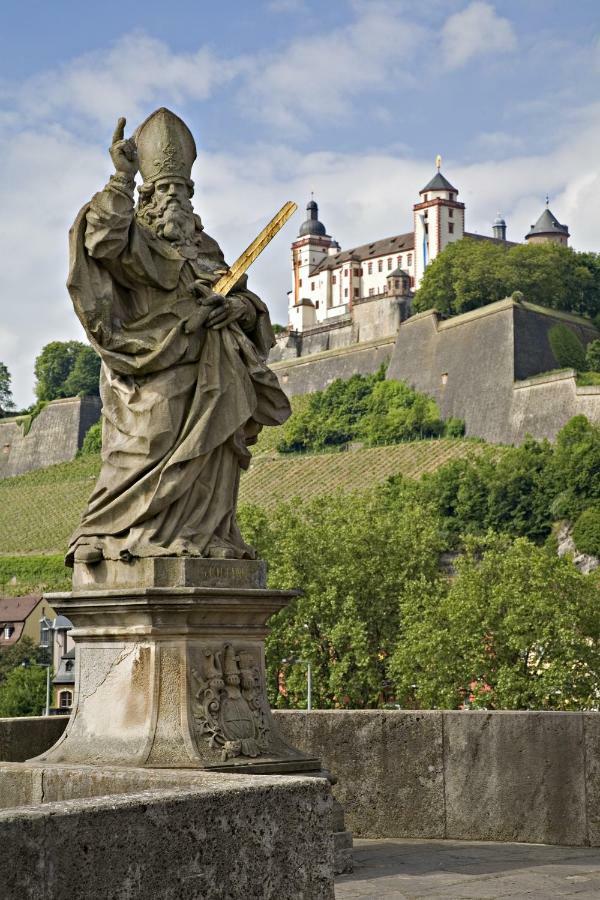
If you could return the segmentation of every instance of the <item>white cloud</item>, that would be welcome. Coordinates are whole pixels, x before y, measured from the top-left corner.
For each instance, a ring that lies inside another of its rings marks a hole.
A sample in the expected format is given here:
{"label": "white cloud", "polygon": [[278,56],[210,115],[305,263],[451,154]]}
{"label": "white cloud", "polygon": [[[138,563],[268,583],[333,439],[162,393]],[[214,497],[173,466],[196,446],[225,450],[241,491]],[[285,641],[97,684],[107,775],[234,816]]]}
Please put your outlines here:
{"label": "white cloud", "polygon": [[187,100],[205,100],[218,88],[244,71],[247,62],[242,58],[230,61],[219,58],[206,46],[193,53],[175,53],[162,42],[139,32],[123,36],[107,50],[86,54],[57,69],[29,79],[23,86],[14,90],[8,98],[19,110],[25,121],[53,120],[59,117],[73,125],[90,120],[106,127],[120,114],[129,116],[132,122],[140,119],[146,106],[159,96],[167,103],[181,104]]}
{"label": "white cloud", "polygon": [[510,52],[515,49],[517,42],[513,27],[509,20],[498,15],[491,4],[477,0],[463,10],[450,16],[444,24],[441,35],[441,48],[443,61],[448,69],[458,69],[474,58],[480,56],[491,58],[494,54]]}
{"label": "white cloud", "polygon": [[[244,110],[293,136],[308,131],[311,124],[324,117],[331,123],[360,119],[364,122],[370,107],[366,92],[383,91],[394,101],[400,91],[413,83],[412,62],[427,32],[402,15],[393,4],[373,3],[365,6],[360,5],[351,24],[332,30],[293,40],[280,52],[258,60],[254,70],[249,70],[246,83],[241,92],[240,103]],[[360,105],[361,116],[355,117]]]}

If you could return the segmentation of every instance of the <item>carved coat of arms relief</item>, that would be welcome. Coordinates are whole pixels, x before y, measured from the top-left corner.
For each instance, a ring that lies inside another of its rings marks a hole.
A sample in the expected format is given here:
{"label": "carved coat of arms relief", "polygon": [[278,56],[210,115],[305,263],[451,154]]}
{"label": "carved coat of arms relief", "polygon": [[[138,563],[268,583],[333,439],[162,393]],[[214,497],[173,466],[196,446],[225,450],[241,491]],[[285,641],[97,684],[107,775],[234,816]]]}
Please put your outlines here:
{"label": "carved coat of arms relief", "polygon": [[231,643],[226,643],[218,650],[206,648],[196,651],[191,669],[193,679],[192,698],[192,712],[198,736],[207,740],[210,748],[220,750],[222,762],[237,756],[257,757],[269,751],[271,741],[266,704],[261,685],[259,652],[248,649],[235,650]]}

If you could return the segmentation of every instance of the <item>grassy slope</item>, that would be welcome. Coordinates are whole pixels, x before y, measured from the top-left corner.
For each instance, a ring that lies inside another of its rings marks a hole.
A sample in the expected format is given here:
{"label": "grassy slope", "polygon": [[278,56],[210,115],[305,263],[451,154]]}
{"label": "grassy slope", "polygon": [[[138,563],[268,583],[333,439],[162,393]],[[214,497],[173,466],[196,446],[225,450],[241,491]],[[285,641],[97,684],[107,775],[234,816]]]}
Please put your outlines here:
{"label": "grassy slope", "polygon": [[[475,453],[480,445],[460,439],[411,442],[390,446],[335,453],[283,456],[275,454],[271,449],[273,438],[269,434],[255,449],[255,457],[249,471],[242,476],[240,501],[270,507],[283,500],[299,497],[303,499],[338,490],[350,491],[368,488],[394,474],[402,473],[410,477],[417,477],[424,472],[433,470],[448,461]],[[29,554],[55,554],[64,552],[68,537],[76,527],[99,470],[99,456],[88,456],[0,482],[0,557]],[[273,434],[278,429],[268,429]],[[0,585],[3,580],[0,570]]]}

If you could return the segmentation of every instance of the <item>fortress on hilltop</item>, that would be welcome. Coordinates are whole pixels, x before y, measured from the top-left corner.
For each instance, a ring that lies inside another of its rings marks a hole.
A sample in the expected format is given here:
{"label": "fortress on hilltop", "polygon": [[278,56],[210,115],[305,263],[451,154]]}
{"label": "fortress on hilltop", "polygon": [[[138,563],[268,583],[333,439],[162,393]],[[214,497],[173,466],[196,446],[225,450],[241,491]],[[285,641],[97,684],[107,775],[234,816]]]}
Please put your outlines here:
{"label": "fortress on hilltop", "polygon": [[[459,192],[441,172],[441,159],[438,155],[434,177],[419,191],[419,199],[413,206],[413,227],[411,231],[343,250],[319,219],[318,205],[312,198],[307,206],[307,215],[292,246],[292,287],[288,294],[288,328],[280,334],[269,359],[274,362],[382,339],[397,334],[401,323],[411,316],[412,298],[421,281],[427,265],[449,244],[464,238],[514,245],[506,240],[506,221],[498,214],[495,218],[490,236],[465,231],[465,204],[458,200]],[[547,205],[524,239],[531,243],[554,242],[567,245],[569,236],[568,227],[559,223]]]}
{"label": "fortress on hilltop", "polygon": [[[458,189],[441,173],[439,156],[435,175],[421,190],[413,209],[413,230],[342,251],[339,244],[326,232],[314,198],[307,205],[307,215],[292,246],[292,288],[289,294],[289,327],[279,335],[269,360],[289,395],[322,390],[336,378],[373,372],[383,363],[389,363],[388,377],[404,381],[437,399],[443,416],[464,419],[467,434],[502,443],[520,443],[526,435],[552,439],[570,417],[580,413],[600,422],[600,387],[577,386],[575,371],[560,369],[549,342],[549,330],[560,325],[573,331],[583,345],[600,336],[590,320],[510,299],[444,321],[434,310],[412,316],[412,299],[427,266],[448,244],[463,238],[506,243],[506,221],[498,214],[492,225],[493,235],[485,236],[465,231],[465,205],[458,200]],[[568,244],[569,229],[552,214],[548,203],[525,237],[526,242]]]}

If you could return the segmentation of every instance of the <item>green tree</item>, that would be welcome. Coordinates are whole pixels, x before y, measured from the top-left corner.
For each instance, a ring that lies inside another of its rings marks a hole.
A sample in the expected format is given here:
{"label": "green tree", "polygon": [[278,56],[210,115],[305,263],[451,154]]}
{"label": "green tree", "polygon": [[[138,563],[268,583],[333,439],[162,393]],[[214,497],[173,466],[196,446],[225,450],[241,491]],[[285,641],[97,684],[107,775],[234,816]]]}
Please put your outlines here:
{"label": "green tree", "polygon": [[[424,506],[413,503],[398,504],[384,490],[355,495],[332,495],[302,504],[297,502],[282,505],[269,515],[255,508],[241,508],[241,520],[245,538],[256,546],[269,565],[269,585],[279,588],[301,588],[304,594],[270,620],[272,631],[267,640],[268,685],[271,702],[278,706],[302,707],[306,700],[306,672],[304,666],[281,664],[285,657],[312,661],[315,704],[320,707],[375,707],[382,704],[386,693],[388,660],[401,632],[399,598],[411,596],[416,584],[439,584],[438,558],[444,544],[436,517]],[[285,694],[279,692],[281,671],[285,678]]]}
{"label": "green tree", "polygon": [[14,410],[15,406],[12,398],[11,381],[11,375],[6,365],[0,361],[0,418],[7,415],[10,411]]}
{"label": "green tree", "polygon": [[600,372],[600,339],[596,339],[587,345],[586,352],[586,363],[589,370],[593,372]]}
{"label": "green tree", "polygon": [[98,396],[101,361],[99,356],[91,346],[82,345],[75,358],[73,366],[63,385],[64,396]]}
{"label": "green tree", "polygon": [[573,539],[576,547],[580,552],[598,557],[600,557],[600,505],[596,505],[588,508],[583,511],[575,523],[572,534]]}
{"label": "green tree", "polygon": [[45,346],[36,359],[34,368],[36,379],[36,395],[39,401],[48,401],[84,392],[98,395],[98,384],[99,360],[92,348],[79,341],[53,341]]}
{"label": "green tree", "polygon": [[48,658],[48,653],[46,649],[39,646],[29,636],[24,636],[17,643],[10,647],[0,651],[0,684],[4,681],[12,670],[22,666],[22,664],[39,663],[45,663]]}
{"label": "green tree", "polygon": [[464,705],[494,709],[556,709],[569,710],[597,708],[600,688],[600,608],[597,583],[593,577],[580,575],[570,562],[524,539],[490,533],[483,539],[469,540],[466,553],[457,564],[457,576],[440,591],[440,586],[422,583],[419,591],[401,600],[402,636],[396,646],[390,666],[398,702],[404,706],[424,708],[457,708]]}
{"label": "green tree", "polygon": [[475,309],[518,292],[522,293],[525,300],[535,304],[588,316],[593,318],[600,313],[600,259],[598,254],[580,253],[558,244],[517,245],[511,246],[466,238],[448,245],[427,268],[413,303],[416,312],[434,308],[443,315],[451,316]]}
{"label": "green tree", "polygon": [[0,717],[32,716],[41,715],[45,709],[46,691],[46,667],[35,665],[29,666],[18,666],[10,671],[0,686]]}
{"label": "green tree", "polygon": [[589,422],[586,417],[581,415],[572,418],[561,430],[557,436],[551,464],[550,475],[557,490],[557,495],[552,505],[551,513],[554,518],[568,518],[575,519],[587,507],[600,501],[600,426]]}

